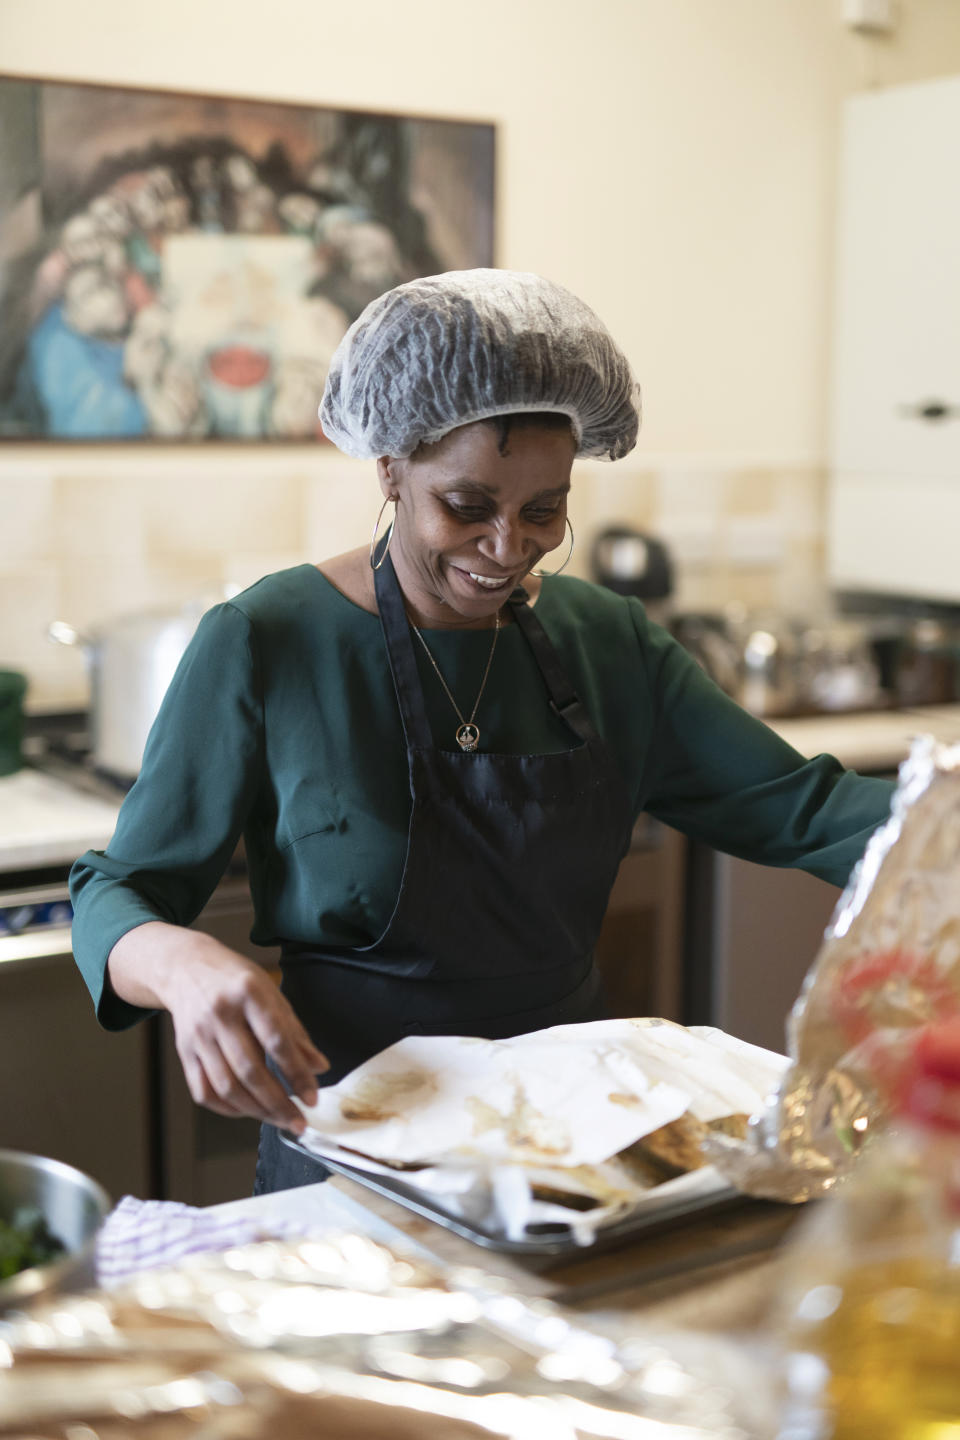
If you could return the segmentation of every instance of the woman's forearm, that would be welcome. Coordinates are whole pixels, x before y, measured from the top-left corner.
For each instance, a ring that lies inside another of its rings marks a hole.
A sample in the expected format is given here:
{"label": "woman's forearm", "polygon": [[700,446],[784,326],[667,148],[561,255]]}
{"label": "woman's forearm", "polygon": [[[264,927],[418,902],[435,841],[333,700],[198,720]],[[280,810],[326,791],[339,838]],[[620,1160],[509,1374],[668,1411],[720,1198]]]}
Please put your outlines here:
{"label": "woman's forearm", "polygon": [[197,933],[170,923],[155,921],[141,924],[128,931],[115,943],[108,957],[107,972],[115,993],[130,1004],[149,1009],[170,1009],[167,999],[172,969],[189,958],[191,943],[199,938]]}
{"label": "woman's forearm", "polygon": [[171,1014],[177,1048],[193,1099],[225,1115],[248,1115],[301,1132],[304,1122],[277,1075],[283,1076],[287,1088],[310,1105],[316,1101],[316,1076],[329,1068],[326,1057],[319,1051],[277,987],[260,966],[201,931],[153,920],[129,930],[111,949],[106,971],[117,995],[128,1003],[147,1009],[165,1009]]}

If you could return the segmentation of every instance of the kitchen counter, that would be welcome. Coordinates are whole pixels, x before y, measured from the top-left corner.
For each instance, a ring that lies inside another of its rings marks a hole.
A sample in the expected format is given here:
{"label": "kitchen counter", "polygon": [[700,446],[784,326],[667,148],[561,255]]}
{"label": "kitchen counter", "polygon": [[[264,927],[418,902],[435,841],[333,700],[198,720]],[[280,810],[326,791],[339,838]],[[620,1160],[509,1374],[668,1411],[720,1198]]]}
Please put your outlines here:
{"label": "kitchen counter", "polygon": [[12,775],[0,777],[0,872],[12,872],[68,865],[88,848],[103,848],[113,834],[120,804],[82,791],[66,781],[27,766]]}
{"label": "kitchen counter", "polygon": [[946,744],[960,741],[960,705],[921,707],[912,710],[882,711],[832,715],[823,714],[793,718],[769,718],[766,723],[805,756],[826,753],[833,755],[849,768],[872,772],[892,772],[906,756],[913,738],[921,733],[931,733]]}

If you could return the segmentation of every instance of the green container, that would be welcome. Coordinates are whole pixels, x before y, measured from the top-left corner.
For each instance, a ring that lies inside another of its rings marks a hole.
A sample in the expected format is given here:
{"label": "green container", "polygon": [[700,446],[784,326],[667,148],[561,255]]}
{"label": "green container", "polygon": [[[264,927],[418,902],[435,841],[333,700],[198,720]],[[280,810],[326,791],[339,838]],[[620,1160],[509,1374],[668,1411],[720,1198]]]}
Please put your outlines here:
{"label": "green container", "polygon": [[23,701],[27,688],[27,677],[19,672],[0,670],[0,776],[14,773],[22,767]]}

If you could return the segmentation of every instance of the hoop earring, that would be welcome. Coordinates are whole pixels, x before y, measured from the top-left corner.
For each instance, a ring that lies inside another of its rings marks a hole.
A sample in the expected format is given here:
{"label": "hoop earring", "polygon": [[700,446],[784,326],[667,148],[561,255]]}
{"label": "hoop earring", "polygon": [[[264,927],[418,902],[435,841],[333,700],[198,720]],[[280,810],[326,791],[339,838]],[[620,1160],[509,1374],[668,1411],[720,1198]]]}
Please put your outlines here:
{"label": "hoop earring", "polygon": [[394,528],[394,520],[392,520],[386,534],[386,543],[379,560],[375,561],[375,556],[377,544],[377,534],[384,511],[389,503],[396,503],[396,497],[388,496],[384,501],[378,514],[374,527],[370,544],[369,560],[371,569],[375,571],[381,567],[389,551]]}
{"label": "hoop earring", "polygon": [[566,523],[570,536],[570,542],[567,555],[562,565],[556,571],[550,572],[540,569],[535,569],[531,572],[539,578],[552,578],[560,574],[567,566],[572,556],[575,542],[573,528],[569,516],[566,516]]}

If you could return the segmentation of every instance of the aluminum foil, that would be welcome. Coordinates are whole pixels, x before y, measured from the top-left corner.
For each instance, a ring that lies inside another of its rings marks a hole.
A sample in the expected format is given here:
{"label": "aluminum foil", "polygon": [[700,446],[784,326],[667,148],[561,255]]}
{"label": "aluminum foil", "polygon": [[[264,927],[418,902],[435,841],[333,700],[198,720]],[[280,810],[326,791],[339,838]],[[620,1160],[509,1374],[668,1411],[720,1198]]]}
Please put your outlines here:
{"label": "aluminum foil", "polygon": [[[946,747],[928,735],[917,737],[901,769],[888,821],[874,833],[837,906],[788,1023],[788,1048],[792,1063],[766,1107],[752,1121],[745,1141],[712,1135],[706,1145],[712,1161],[742,1191],[793,1203],[824,1195],[846,1175],[871,1137],[888,1122],[900,1068],[917,1027],[960,1012],[960,745]],[[777,963],[773,938],[771,964]]]}
{"label": "aluminum foil", "polygon": [[452,1440],[496,1436],[528,1440],[577,1440],[580,1436],[630,1440],[688,1440],[707,1436],[747,1440],[735,1409],[742,1375],[728,1389],[703,1379],[659,1343],[634,1336],[621,1343],[591,1331],[547,1301],[522,1301],[484,1273],[461,1269],[441,1274],[355,1234],[298,1243],[262,1242],[214,1255],[196,1256],[172,1270],[145,1275],[122,1290],[62,1298],[0,1323],[0,1434],[73,1440],[112,1440],[118,1436],[166,1440],[257,1440],[322,1435],[328,1440],[391,1436],[391,1440]]}

